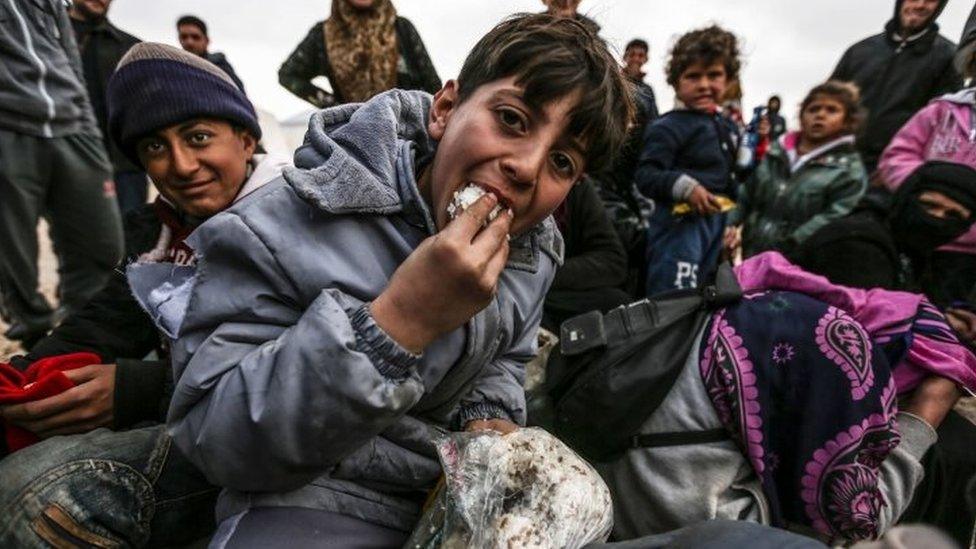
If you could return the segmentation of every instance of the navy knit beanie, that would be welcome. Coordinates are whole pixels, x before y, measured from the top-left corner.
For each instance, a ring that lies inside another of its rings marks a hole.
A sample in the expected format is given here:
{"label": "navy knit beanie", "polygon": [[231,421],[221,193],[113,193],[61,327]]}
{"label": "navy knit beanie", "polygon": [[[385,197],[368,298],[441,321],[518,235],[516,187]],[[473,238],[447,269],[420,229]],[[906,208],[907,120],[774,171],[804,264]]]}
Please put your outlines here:
{"label": "navy knit beanie", "polygon": [[108,84],[107,95],[109,133],[125,155],[137,165],[142,165],[136,150],[138,140],[155,131],[194,118],[218,118],[246,128],[258,139],[262,136],[254,106],[224,71],[203,58],[174,47],[157,43],[139,43],[131,48],[120,61]]}

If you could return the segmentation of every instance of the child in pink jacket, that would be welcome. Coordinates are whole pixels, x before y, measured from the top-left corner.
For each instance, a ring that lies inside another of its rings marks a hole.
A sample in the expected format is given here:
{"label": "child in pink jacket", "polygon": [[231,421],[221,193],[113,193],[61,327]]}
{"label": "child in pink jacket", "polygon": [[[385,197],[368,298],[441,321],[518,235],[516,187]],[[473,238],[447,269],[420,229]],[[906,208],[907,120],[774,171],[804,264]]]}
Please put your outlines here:
{"label": "child in pink jacket", "polygon": [[[913,171],[929,160],[939,160],[963,164],[976,169],[976,92],[976,88],[968,88],[959,92],[936,99],[912,117],[898,132],[883,153],[878,169],[882,180],[889,191],[894,192]],[[976,224],[970,230],[954,241],[941,247],[939,251],[952,252],[976,255]]]}

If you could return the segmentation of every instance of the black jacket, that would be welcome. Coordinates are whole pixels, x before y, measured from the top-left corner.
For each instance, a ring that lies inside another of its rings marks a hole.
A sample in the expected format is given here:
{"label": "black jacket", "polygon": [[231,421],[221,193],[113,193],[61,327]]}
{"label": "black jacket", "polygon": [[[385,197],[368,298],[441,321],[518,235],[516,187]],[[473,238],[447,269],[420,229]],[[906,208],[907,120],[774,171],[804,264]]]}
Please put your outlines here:
{"label": "black jacket", "polygon": [[[142,359],[154,349],[161,354],[160,338],[156,327],[132,296],[123,269],[118,268],[103,289],[92,298],[82,309],[68,317],[50,334],[35,345],[26,356],[13,358],[12,363],[19,369],[40,358],[73,352],[90,351],[99,354],[105,363],[116,363],[114,428],[124,428],[143,421],[164,421],[172,389],[171,372],[168,361],[148,361]],[[162,225],[150,204],[146,204],[125,217],[126,262],[151,249],[156,244]]]}
{"label": "black jacket", "polygon": [[[312,83],[313,78],[324,76],[331,82],[333,77],[332,70],[325,45],[325,36],[323,30],[324,21],[320,21],[313,26],[307,35],[280,67],[278,74],[280,84],[295,95],[319,108],[323,108],[348,102],[333,85],[333,93],[326,92]],[[436,71],[417,30],[410,21],[402,17],[396,17],[395,28],[399,56],[396,88],[408,90],[422,90],[434,94],[441,88],[441,81]]]}
{"label": "black jacket", "polygon": [[115,171],[142,171],[141,167],[134,165],[112,141],[107,130],[108,113],[105,93],[108,81],[120,60],[131,47],[141,40],[119,29],[106,20],[96,23],[81,21],[72,18],[71,20],[82,63],[86,86],[95,115]]}
{"label": "black jacket", "polygon": [[854,82],[861,88],[862,104],[868,111],[868,118],[858,146],[869,171],[873,171],[882,152],[896,132],[921,108],[933,98],[958,89],[962,81],[952,65],[955,44],[938,33],[939,27],[934,21],[948,0],[943,0],[936,15],[923,34],[909,40],[898,36],[898,12],[903,0],[897,0],[895,18],[888,22],[883,33],[865,39],[853,45],[846,51],[832,74],[831,79]]}
{"label": "black jacket", "polygon": [[572,188],[560,213],[558,221],[565,243],[565,262],[557,271],[549,291],[568,290],[586,290],[596,288],[617,287],[623,284],[627,275],[627,259],[622,245],[608,217],[595,185],[587,178]]}
{"label": "black jacket", "polygon": [[220,52],[208,52],[205,57],[209,61],[224,71],[233,81],[241,91],[246,93],[242,82],[227,59],[226,55]]}

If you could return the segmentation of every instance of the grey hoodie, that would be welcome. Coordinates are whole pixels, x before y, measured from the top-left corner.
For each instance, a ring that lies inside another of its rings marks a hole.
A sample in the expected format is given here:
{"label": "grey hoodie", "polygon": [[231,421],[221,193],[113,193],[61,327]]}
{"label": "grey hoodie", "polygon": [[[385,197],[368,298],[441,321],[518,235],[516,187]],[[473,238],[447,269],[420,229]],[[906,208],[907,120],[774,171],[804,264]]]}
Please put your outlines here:
{"label": "grey hoodie", "polygon": [[392,90],[362,104],[347,105],[315,113],[295,162],[296,167],[199,227],[186,241],[197,253],[197,268],[174,269],[152,264],[130,267],[130,285],[159,326],[171,337],[176,387],[167,422],[175,442],[212,482],[225,487],[218,509],[219,520],[256,506],[300,506],[337,512],[404,531],[413,528],[423,499],[441,472],[430,440],[437,432],[462,426],[468,419],[498,417],[524,423],[523,363],[534,355],[543,299],[561,255],[562,244],[551,218],[512,242],[512,252],[494,301],[463,327],[436,340],[420,357],[407,352],[377,327],[365,306],[383,291],[394,271],[423,240],[436,231],[414,179],[416,159],[431,156],[435,146],[425,132],[431,98],[427,93]]}
{"label": "grey hoodie", "polygon": [[85,85],[73,31],[63,2],[56,0],[0,0],[0,48],[3,58],[0,68],[0,128],[39,137],[59,137],[81,133],[100,136]]}

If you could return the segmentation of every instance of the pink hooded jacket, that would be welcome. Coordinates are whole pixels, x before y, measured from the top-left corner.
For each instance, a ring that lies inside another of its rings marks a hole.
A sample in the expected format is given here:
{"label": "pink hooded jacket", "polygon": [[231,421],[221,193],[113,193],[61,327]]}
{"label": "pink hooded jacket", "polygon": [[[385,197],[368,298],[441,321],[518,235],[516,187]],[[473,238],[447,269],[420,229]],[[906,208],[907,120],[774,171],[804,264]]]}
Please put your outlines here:
{"label": "pink hooded jacket", "polygon": [[[976,168],[976,126],[972,123],[976,117],[976,88],[968,88],[959,92],[938,98],[917,113],[899,130],[885,150],[880,160],[878,169],[885,185],[891,192],[895,192],[913,171],[927,161],[932,160],[950,161]],[[940,248],[939,250],[976,254],[976,223],[968,231],[954,241]]]}

